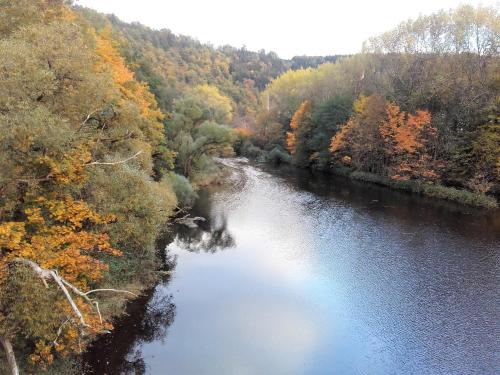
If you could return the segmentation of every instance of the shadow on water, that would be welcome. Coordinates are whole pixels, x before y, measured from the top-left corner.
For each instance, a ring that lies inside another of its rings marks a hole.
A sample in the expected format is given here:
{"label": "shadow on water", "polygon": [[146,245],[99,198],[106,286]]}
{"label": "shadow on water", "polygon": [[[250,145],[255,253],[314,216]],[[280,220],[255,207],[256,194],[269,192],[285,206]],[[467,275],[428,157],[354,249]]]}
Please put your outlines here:
{"label": "shadow on water", "polygon": [[[411,225],[418,223],[458,232],[462,236],[469,238],[485,238],[500,239],[500,209],[492,210],[463,205],[448,201],[392,189],[374,184],[350,179],[342,176],[333,175],[325,172],[314,171],[287,166],[272,166],[265,164],[258,167],[280,178],[293,190],[310,192],[325,200],[334,199],[360,212],[377,217],[382,216],[391,218],[399,223]],[[464,225],[465,221],[470,225]]]}
{"label": "shadow on water", "polygon": [[[106,375],[142,375],[146,374],[146,363],[139,349],[143,344],[155,341],[164,341],[167,337],[169,327],[175,319],[176,309],[172,295],[157,291],[169,283],[169,277],[165,276],[158,285],[143,292],[143,295],[127,304],[125,315],[114,322],[115,329],[109,334],[101,337],[93,343],[83,357],[83,367],[85,374]],[[176,257],[170,257],[165,250],[169,244],[174,243],[184,250],[197,253],[199,252],[212,253],[235,246],[235,241],[227,229],[227,217],[222,213],[213,213],[212,209],[209,191],[204,190],[199,193],[199,198],[189,214],[193,216],[202,216],[206,221],[199,221],[197,227],[190,227],[178,224],[174,225],[169,234],[157,240],[157,248],[158,254],[163,261],[160,267],[160,271],[170,271],[174,269],[176,264]]]}
{"label": "shadow on water", "polygon": [[140,375],[146,374],[146,363],[140,352],[136,348],[144,343],[163,340],[167,337],[167,330],[174,320],[176,309],[171,296],[155,293],[156,287],[148,290],[141,296],[127,305],[125,316],[117,320],[114,324],[116,328],[112,333],[101,337],[89,348],[83,359],[85,374],[103,375],[107,374]]}

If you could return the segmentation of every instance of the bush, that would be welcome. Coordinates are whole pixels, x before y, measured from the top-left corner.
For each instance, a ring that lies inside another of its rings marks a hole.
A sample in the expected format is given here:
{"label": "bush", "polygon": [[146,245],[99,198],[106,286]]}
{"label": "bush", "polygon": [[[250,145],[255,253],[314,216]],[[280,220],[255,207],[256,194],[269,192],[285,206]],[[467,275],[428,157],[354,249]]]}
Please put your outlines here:
{"label": "bush", "polygon": [[442,199],[446,199],[452,201],[458,202],[464,204],[492,209],[497,208],[498,204],[495,198],[487,196],[481,193],[476,193],[465,190],[461,190],[453,188],[440,185],[427,185],[427,184],[423,186],[422,185],[421,190],[425,195]]}
{"label": "bush", "polygon": [[268,162],[270,162],[276,164],[285,163],[289,164],[292,162],[292,158],[290,154],[289,154],[281,148],[277,146],[277,147],[274,148],[268,153],[266,158]]}
{"label": "bush", "polygon": [[353,169],[350,167],[349,167],[342,165],[335,165],[329,170],[334,174],[339,175],[344,177],[348,177],[355,178],[351,176],[351,173],[353,173]]}
{"label": "bush", "polygon": [[129,166],[123,165],[110,168],[96,168],[90,177],[86,188],[87,200],[100,212],[116,216],[116,221],[108,225],[107,231],[110,237],[112,245],[124,252],[122,257],[111,257],[105,259],[110,266],[109,280],[112,280],[113,285],[121,285],[138,281],[148,284],[156,264],[155,241],[177,205],[177,199],[168,181],[154,182],[146,173]]}
{"label": "bush", "polygon": [[246,141],[242,144],[241,151],[241,155],[252,159],[258,159],[262,157],[265,153],[265,151],[258,147],[253,145],[251,142]]}
{"label": "bush", "polygon": [[198,197],[191,184],[187,178],[173,172],[169,172],[166,177],[170,184],[176,196],[178,201],[181,206],[189,207],[192,206]]}

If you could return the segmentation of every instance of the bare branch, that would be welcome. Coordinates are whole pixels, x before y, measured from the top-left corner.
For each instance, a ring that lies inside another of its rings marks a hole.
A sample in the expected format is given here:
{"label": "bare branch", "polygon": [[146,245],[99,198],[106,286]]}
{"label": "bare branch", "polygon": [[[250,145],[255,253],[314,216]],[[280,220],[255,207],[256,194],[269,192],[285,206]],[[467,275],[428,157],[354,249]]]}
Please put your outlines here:
{"label": "bare branch", "polygon": [[93,303],[93,302],[85,293],[81,291],[76,287],[67,281],[63,279],[61,279],[62,283],[66,286],[76,294],[81,297],[85,299],[88,303],[92,305]]}
{"label": "bare branch", "polygon": [[7,356],[7,360],[11,375],[19,375],[19,369],[16,361],[15,354],[13,349],[12,344],[8,339],[4,337],[0,337],[0,344],[2,345]]}
{"label": "bare branch", "polygon": [[120,161],[112,162],[100,162],[98,161],[87,163],[86,166],[97,165],[112,165],[123,164],[129,161],[138,157],[139,155],[143,153],[143,150],[141,150],[137,152],[137,153],[130,157]]}
{"label": "bare branch", "polygon": [[45,182],[50,181],[51,177],[51,175],[49,174],[43,177],[24,178],[19,178],[14,180],[14,181],[21,182],[29,183],[36,182]]}
{"label": "bare branch", "polygon": [[14,258],[14,262],[26,265],[30,267],[42,280],[42,283],[43,281],[45,287],[48,288],[47,279],[51,278],[51,276],[50,271],[42,268],[37,264],[36,263],[26,259],[22,258]]}
{"label": "bare branch", "polygon": [[66,284],[70,286],[72,290],[77,290],[87,301],[92,302],[85,295],[57,274],[55,271],[51,270],[44,269],[34,262],[27,259],[21,258],[14,258],[14,262],[18,263],[23,264],[31,268],[42,280],[45,286],[48,288],[47,279],[52,278],[59,287],[65,296],[73,311],[83,326],[88,326],[85,321],[83,315],[79,309],[74,301],[65,285]]}
{"label": "bare branch", "polygon": [[103,323],[102,316],[99,308],[99,304],[98,301],[94,301],[93,303],[94,303],[96,310],[98,314],[100,321],[101,326]]}
{"label": "bare branch", "polygon": [[84,326],[88,326],[85,321],[83,315],[77,306],[63,282],[63,279],[57,275],[54,271],[50,271],[54,280],[59,287],[62,291],[73,310],[75,314],[79,319],[83,327]]}
{"label": "bare branch", "polygon": [[85,119],[80,125],[81,126],[77,129],[76,133],[80,132],[81,130],[86,124],[93,116],[95,113],[99,111],[99,109],[98,109],[89,113]]}
{"label": "bare branch", "polygon": [[[113,289],[99,289],[91,290],[87,292],[83,292],[75,286],[62,277],[58,275],[57,271],[45,269],[41,267],[36,263],[30,260],[23,258],[14,258],[13,262],[25,265],[31,268],[42,280],[45,286],[48,288],[47,280],[52,279],[58,286],[65,296],[66,299],[70,305],[74,313],[79,320],[82,326],[88,327],[83,315],[76,304],[69,291],[70,290],[76,295],[81,297],[95,309],[99,317],[101,325],[103,321],[98,302],[89,298],[89,294],[100,292],[105,292],[126,293],[137,297],[137,295],[129,291]],[[63,327],[66,322],[58,329],[58,334],[53,344],[57,345],[57,340],[61,333]]]}
{"label": "bare branch", "polygon": [[95,290],[91,290],[85,293],[85,295],[89,296],[87,295],[98,292],[107,292],[124,293],[129,294],[135,297],[138,297],[138,295],[132,292],[126,290],[110,289],[93,289]]}
{"label": "bare branch", "polygon": [[58,346],[58,345],[57,341],[62,333],[63,327],[69,322],[73,320],[69,317],[61,324],[61,325],[58,329],[56,338],[55,338],[53,342],[54,346]]}

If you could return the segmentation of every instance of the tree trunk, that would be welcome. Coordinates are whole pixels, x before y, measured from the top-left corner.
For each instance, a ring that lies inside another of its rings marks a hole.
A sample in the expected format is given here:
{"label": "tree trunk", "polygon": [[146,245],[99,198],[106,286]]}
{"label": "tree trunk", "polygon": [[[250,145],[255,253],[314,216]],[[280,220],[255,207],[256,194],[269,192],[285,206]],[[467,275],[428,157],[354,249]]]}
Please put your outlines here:
{"label": "tree trunk", "polygon": [[11,342],[7,339],[0,337],[0,342],[2,345],[6,353],[11,375],[19,375],[19,371]]}

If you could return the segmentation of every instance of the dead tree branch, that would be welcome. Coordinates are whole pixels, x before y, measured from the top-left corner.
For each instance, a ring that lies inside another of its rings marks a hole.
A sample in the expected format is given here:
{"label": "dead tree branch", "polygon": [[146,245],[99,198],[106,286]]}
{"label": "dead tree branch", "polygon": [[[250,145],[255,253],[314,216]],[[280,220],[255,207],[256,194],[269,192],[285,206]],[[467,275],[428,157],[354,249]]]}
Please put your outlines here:
{"label": "dead tree branch", "polygon": [[130,157],[123,160],[112,162],[104,162],[98,161],[87,163],[86,166],[99,165],[114,165],[123,164],[131,160],[136,158],[141,154],[144,152],[141,150],[137,152],[137,153]]}
{"label": "dead tree branch", "polygon": [[[48,288],[47,279],[53,279],[65,296],[72,309],[74,313],[80,321],[82,326],[88,326],[85,321],[83,315],[79,309],[74,301],[65,285],[72,285],[66,281],[58,275],[55,271],[51,270],[44,269],[34,262],[27,259],[21,258],[14,258],[14,262],[25,265],[31,268],[42,280],[46,288]],[[76,287],[72,286],[72,288],[77,289]]]}
{"label": "dead tree branch", "polygon": [[82,129],[93,116],[93,115],[99,111],[99,109],[98,109],[91,112],[86,116],[85,120],[81,123],[79,128],[77,129],[76,133],[80,132]]}
{"label": "dead tree branch", "polygon": [[89,298],[89,294],[100,292],[106,292],[125,293],[137,297],[137,295],[129,291],[114,289],[96,289],[85,292],[82,291],[59,275],[57,271],[44,269],[34,262],[23,258],[14,258],[14,262],[28,266],[41,278],[46,288],[49,288],[47,280],[52,279],[58,286],[65,296],[66,299],[70,305],[74,313],[79,320],[82,326],[88,327],[82,314],[71,295],[70,290],[76,295],[81,297],[95,309],[102,323],[102,317],[100,311],[98,302]]}
{"label": "dead tree branch", "polygon": [[89,296],[87,295],[98,292],[107,292],[124,293],[129,294],[135,297],[138,297],[138,295],[132,292],[126,290],[110,289],[93,289],[95,290],[91,290],[85,293],[85,295]]}
{"label": "dead tree branch", "polygon": [[18,368],[16,360],[15,355],[11,342],[7,339],[3,337],[0,337],[0,343],[3,347],[7,357],[7,360],[11,375],[19,375],[19,368]]}

